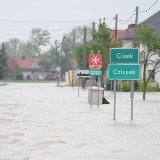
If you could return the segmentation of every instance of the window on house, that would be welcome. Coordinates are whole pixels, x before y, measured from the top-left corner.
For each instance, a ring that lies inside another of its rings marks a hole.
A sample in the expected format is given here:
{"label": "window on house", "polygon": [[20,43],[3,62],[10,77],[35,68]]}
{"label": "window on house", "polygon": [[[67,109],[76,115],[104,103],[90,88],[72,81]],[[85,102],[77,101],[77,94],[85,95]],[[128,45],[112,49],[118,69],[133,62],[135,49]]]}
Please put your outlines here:
{"label": "window on house", "polygon": [[[155,80],[155,70],[149,70],[148,71],[148,78],[151,74],[152,73],[151,79]],[[151,72],[153,71],[153,73]]]}

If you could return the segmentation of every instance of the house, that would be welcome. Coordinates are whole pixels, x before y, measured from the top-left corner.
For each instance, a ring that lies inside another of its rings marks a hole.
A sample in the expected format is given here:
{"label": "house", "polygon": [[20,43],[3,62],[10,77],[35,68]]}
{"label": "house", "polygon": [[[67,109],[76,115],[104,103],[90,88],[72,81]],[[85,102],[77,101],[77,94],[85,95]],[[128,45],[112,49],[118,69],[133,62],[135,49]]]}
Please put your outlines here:
{"label": "house", "polygon": [[49,72],[45,72],[39,65],[38,63],[39,59],[35,58],[22,56],[23,57],[15,57],[17,58],[12,57],[8,57],[8,59],[7,61],[9,70],[13,71],[14,69],[14,60],[16,65],[17,64],[19,66],[21,73],[16,74],[15,76],[18,81],[18,79],[21,80],[33,80],[52,79],[56,79],[56,75],[57,75],[54,65]]}
{"label": "house", "polygon": [[[124,45],[123,48],[133,48],[134,46],[135,29],[134,24],[130,26],[129,27],[125,34],[120,37],[120,39],[124,41]],[[147,24],[153,27],[156,31],[159,36],[160,34],[160,11],[157,12],[147,19],[141,23],[139,24],[142,25]],[[156,71],[157,73],[152,77],[154,80],[156,82],[160,84],[160,72],[157,72],[157,69]],[[151,75],[150,74],[153,69],[153,68],[150,64],[147,68],[147,76]],[[143,77],[143,63],[140,59],[141,69],[141,77]],[[143,53],[144,48],[140,45],[140,54]],[[156,58],[155,56],[153,60],[157,58],[157,56]]]}

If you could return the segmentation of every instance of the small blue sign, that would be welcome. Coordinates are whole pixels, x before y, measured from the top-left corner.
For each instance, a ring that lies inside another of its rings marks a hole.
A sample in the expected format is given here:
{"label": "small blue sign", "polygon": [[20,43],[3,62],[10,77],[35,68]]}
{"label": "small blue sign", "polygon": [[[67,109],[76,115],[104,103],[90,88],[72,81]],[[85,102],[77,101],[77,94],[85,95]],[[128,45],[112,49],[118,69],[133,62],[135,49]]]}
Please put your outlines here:
{"label": "small blue sign", "polygon": [[89,75],[92,76],[102,76],[102,70],[89,70]]}

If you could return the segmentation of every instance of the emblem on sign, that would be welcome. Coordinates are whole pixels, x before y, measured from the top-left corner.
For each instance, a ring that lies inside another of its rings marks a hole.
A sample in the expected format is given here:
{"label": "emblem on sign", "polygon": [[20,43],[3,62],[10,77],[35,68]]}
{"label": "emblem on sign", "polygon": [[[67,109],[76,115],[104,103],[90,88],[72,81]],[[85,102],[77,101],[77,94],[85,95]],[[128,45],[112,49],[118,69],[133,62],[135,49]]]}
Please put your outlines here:
{"label": "emblem on sign", "polygon": [[101,69],[102,65],[102,55],[100,54],[89,54],[89,68],[92,70],[97,70]]}

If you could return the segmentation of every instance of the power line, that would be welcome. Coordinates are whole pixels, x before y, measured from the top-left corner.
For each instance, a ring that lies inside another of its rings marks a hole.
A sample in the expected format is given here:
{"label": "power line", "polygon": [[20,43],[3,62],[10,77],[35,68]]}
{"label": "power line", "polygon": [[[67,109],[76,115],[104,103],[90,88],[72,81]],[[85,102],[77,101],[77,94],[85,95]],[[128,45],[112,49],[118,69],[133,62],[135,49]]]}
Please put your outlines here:
{"label": "power line", "polygon": [[66,23],[81,22],[87,22],[96,21],[99,19],[93,20],[74,20],[68,21],[70,20],[64,21],[57,21],[47,20],[43,21],[35,20],[31,21],[30,19],[30,21],[24,20],[6,20],[8,19],[4,20],[0,19],[0,22],[4,22],[19,23]]}
{"label": "power line", "polygon": [[115,19],[115,17],[113,18],[112,19],[107,26],[111,25],[111,24]]}
{"label": "power line", "polygon": [[147,12],[149,10],[159,1],[157,0],[149,7],[149,8],[143,11],[138,11],[141,13]]}
{"label": "power line", "polygon": [[29,30],[21,29],[17,29],[7,28],[0,28],[0,30],[5,30],[18,31],[31,31]]}
{"label": "power line", "polygon": [[29,33],[18,33],[16,34],[0,34],[0,36],[4,36],[17,35],[27,35]]}
{"label": "power line", "polygon": [[[51,29],[47,30],[49,29],[46,30],[50,32],[65,31],[69,31],[68,30],[73,28],[74,27],[78,27],[79,25],[75,26],[69,27],[58,29]],[[5,28],[0,28],[0,30],[4,30],[15,31],[26,31],[30,32],[32,29],[31,30],[19,29]],[[25,32],[25,34],[26,34],[26,33]],[[4,35],[5,35],[5,34],[4,33]]]}
{"label": "power line", "polygon": [[[134,15],[136,10],[134,10],[134,11],[128,20],[124,20],[126,21],[120,24],[124,24],[128,22],[129,22]],[[123,20],[118,20],[121,21],[125,21]]]}

